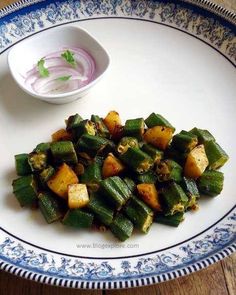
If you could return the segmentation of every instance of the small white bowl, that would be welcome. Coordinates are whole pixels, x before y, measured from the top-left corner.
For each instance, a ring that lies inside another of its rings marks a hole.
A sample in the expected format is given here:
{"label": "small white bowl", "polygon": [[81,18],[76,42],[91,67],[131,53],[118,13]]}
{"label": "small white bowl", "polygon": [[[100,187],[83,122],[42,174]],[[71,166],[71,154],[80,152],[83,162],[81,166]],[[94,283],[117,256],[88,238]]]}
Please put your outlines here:
{"label": "small white bowl", "polygon": [[[57,104],[62,104],[71,102],[87,94],[90,89],[101,79],[109,67],[110,61],[109,55],[99,42],[86,31],[83,29],[73,26],[65,26],[63,27],[52,28],[39,33],[20,42],[11,49],[8,55],[8,64],[12,75],[17,84],[27,93],[34,97],[47,102]],[[26,73],[43,57],[46,55],[59,50],[64,46],[73,47],[79,47],[85,50],[94,58],[96,67],[94,78],[89,84],[76,90],[69,92],[57,94],[37,94],[31,87],[26,85],[25,80]]]}

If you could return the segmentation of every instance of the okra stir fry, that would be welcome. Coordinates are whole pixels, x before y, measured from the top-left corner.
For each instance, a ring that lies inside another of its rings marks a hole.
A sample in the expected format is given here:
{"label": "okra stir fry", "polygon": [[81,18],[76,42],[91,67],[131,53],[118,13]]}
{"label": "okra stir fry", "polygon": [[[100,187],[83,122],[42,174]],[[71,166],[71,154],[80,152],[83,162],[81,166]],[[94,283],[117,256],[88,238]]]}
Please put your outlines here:
{"label": "okra stir fry", "polygon": [[218,143],[210,132],[196,127],[189,131],[184,130],[174,135],[175,129],[165,118],[153,112],[146,120],[142,118],[128,119],[123,126],[119,114],[111,110],[104,119],[96,115],[92,115],[90,120],[81,118],[79,114],[72,115],[66,121],[66,128],[59,130],[52,135],[52,141],[38,144],[32,153],[15,155],[16,172],[20,178],[13,180],[13,191],[18,201],[22,207],[38,207],[48,224],[60,220],[64,225],[79,229],[92,227],[109,229],[119,240],[124,241],[130,237],[134,228],[146,234],[153,222],[165,224],[172,226],[178,226],[183,219],[186,211],[197,209],[200,195],[216,196],[222,191],[224,178],[223,173],[217,170],[228,160],[228,156]]}

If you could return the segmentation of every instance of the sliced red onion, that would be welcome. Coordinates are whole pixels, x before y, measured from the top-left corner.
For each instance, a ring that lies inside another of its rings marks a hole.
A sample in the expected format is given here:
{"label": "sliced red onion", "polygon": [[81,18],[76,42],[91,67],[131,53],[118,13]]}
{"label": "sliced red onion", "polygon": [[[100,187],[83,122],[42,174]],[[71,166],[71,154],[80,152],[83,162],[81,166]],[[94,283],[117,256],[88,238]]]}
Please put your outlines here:
{"label": "sliced red onion", "polygon": [[[48,69],[49,73],[49,77],[40,77],[37,65],[34,65],[32,69],[26,73],[25,83],[29,86],[36,92],[42,94],[52,94],[68,92],[73,91],[80,88],[85,86],[94,78],[95,68],[95,64],[94,60],[89,53],[84,50],[80,48],[72,47],[66,47],[62,49],[62,50],[48,54],[43,58],[45,62],[44,66]],[[74,54],[74,58],[76,61],[76,66],[72,66],[61,57],[65,50],[69,50]],[[60,80],[61,77],[66,77],[71,76],[66,80]]]}

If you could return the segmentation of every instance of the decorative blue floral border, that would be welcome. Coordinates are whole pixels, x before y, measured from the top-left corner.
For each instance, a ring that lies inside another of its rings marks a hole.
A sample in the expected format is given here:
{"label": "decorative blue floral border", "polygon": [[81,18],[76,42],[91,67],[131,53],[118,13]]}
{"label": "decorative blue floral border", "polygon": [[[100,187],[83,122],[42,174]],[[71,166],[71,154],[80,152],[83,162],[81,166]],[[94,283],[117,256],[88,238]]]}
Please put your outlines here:
{"label": "decorative blue floral border", "polygon": [[[26,243],[22,242],[0,230],[0,268],[24,277],[46,283],[67,286],[65,287],[96,288],[118,288],[140,286],[167,280],[193,272],[207,266],[228,255],[236,250],[236,211],[235,209],[222,220],[204,233],[186,242],[165,251],[130,258],[116,259],[95,259],[70,257],[42,250]],[[0,11],[0,54],[17,42],[33,34],[50,27],[83,20],[108,17],[120,17],[150,21],[169,26],[187,33],[205,42],[223,54],[232,64],[236,65],[236,38],[235,27],[232,22],[234,15],[224,12],[224,19],[196,6],[178,1],[146,1],[110,0],[84,1],[60,0],[55,1],[49,0],[22,0],[17,4]],[[210,9],[219,13],[220,9],[206,4],[210,1],[202,0],[195,0]]]}

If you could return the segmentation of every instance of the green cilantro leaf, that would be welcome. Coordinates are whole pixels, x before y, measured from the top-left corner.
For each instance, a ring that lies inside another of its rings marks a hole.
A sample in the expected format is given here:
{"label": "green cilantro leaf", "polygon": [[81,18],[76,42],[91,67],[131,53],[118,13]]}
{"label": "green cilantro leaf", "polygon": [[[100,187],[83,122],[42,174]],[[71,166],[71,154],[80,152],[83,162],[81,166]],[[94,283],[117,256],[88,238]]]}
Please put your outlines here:
{"label": "green cilantro leaf", "polygon": [[57,80],[63,81],[67,81],[73,76],[70,75],[68,76],[62,76],[57,78]]}
{"label": "green cilantro leaf", "polygon": [[37,64],[37,66],[39,73],[41,77],[47,77],[49,76],[49,72],[47,68],[46,69],[44,65],[45,63],[45,62],[43,58],[39,60]]}
{"label": "green cilantro leaf", "polygon": [[66,50],[65,52],[61,54],[62,59],[63,58],[70,64],[74,67],[76,66],[76,60],[74,58],[74,52],[73,54],[70,50]]}

